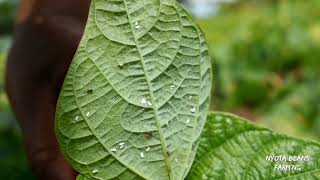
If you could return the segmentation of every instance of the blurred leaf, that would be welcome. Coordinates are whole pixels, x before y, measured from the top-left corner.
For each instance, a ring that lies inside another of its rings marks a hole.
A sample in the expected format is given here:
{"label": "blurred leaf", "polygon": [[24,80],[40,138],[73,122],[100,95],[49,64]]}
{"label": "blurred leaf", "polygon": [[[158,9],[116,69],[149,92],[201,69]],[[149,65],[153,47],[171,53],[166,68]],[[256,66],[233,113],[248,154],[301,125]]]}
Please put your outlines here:
{"label": "blurred leaf", "polygon": [[[250,111],[257,115],[257,119],[273,127],[280,127],[284,123],[290,123],[290,128],[283,130],[297,135],[310,137],[309,133],[302,132],[312,132],[313,136],[320,136],[316,131],[315,119],[319,116],[315,111],[319,111],[318,107],[319,101],[315,102],[320,97],[318,88],[310,84],[318,84],[320,69],[320,44],[318,40],[320,15],[320,4],[318,0],[302,1],[297,0],[287,1],[265,1],[243,0],[225,6],[216,17],[197,20],[205,33],[212,51],[212,57],[215,61],[217,87],[214,95],[215,99],[215,108],[224,111],[232,111],[243,107],[250,108]],[[293,94],[297,94],[307,101],[302,101],[298,108],[287,102]],[[303,86],[303,94],[295,93]],[[287,112],[283,114],[280,110]]]}
{"label": "blurred leaf", "polygon": [[[20,1],[16,0],[0,0],[0,35],[3,34],[5,34],[12,33],[13,29],[15,23],[14,22],[16,14],[18,2]],[[0,45],[1,47],[1,42]]]}

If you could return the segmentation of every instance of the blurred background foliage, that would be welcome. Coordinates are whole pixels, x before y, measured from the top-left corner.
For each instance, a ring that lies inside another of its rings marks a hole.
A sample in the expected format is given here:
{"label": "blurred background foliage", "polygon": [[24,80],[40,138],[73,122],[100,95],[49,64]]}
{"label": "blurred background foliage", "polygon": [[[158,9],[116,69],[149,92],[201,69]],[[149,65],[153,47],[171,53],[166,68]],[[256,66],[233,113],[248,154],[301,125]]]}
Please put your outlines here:
{"label": "blurred background foliage", "polygon": [[199,23],[206,35],[210,48],[212,57],[216,83],[213,100],[215,109],[234,112],[252,119],[273,129],[293,135],[316,139],[320,138],[320,58],[320,10],[320,1],[316,0],[301,1],[297,0],[252,1],[244,0],[238,2],[227,4],[221,8],[216,16],[198,20]]}
{"label": "blurred background foliage", "polygon": [[23,148],[21,134],[12,112],[6,95],[4,90],[4,86],[5,62],[8,50],[12,41],[14,22],[15,17],[18,6],[18,0],[0,0],[0,179],[7,179],[12,180],[29,179],[33,179],[28,166]]}
{"label": "blurred background foliage", "polygon": [[[193,5],[200,5],[211,8],[213,12],[206,15],[201,14],[196,19],[206,36],[209,45],[212,58],[215,86],[212,94],[213,98],[212,109],[232,112],[243,116],[277,131],[304,138],[319,140],[320,134],[320,14],[320,0],[302,0],[230,0],[226,4],[224,0],[179,0],[197,16],[197,11],[202,10]],[[12,39],[14,20],[18,3],[18,0],[0,0],[0,177],[12,177],[12,179],[32,179],[23,150],[20,132],[15,120],[4,91],[5,60]]]}

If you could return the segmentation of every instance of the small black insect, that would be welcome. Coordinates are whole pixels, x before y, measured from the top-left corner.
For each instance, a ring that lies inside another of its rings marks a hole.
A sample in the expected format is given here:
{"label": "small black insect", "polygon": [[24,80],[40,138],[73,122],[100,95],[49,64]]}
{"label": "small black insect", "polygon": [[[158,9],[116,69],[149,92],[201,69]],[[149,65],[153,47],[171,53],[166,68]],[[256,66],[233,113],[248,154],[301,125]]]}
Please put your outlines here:
{"label": "small black insect", "polygon": [[153,133],[151,132],[145,132],[144,134],[145,138],[150,139],[153,135]]}
{"label": "small black insect", "polygon": [[119,65],[118,63],[118,68],[121,69],[123,69],[124,65],[125,64],[121,63]]}

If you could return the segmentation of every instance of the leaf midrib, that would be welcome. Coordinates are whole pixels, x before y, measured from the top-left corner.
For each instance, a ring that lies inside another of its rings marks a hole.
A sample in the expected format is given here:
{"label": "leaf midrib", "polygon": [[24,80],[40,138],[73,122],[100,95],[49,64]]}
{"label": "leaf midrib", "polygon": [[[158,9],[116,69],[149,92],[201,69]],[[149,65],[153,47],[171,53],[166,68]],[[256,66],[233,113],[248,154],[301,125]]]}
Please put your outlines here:
{"label": "leaf midrib", "polygon": [[[137,48],[141,63],[145,76],[147,83],[151,101],[152,105],[152,108],[155,116],[157,128],[158,128],[159,135],[162,148],[166,166],[169,178],[170,179],[174,179],[172,175],[171,169],[171,165],[169,157],[167,153],[168,151],[165,141],[162,129],[161,128],[159,114],[158,116],[157,110],[155,106],[155,99],[152,90],[152,86],[150,81],[147,76],[147,71],[144,62],[144,58],[142,55],[140,47],[138,45],[138,40],[134,32],[132,24],[131,17],[129,13],[126,1],[127,0],[123,0],[127,16],[130,26],[132,34],[134,38],[135,43]],[[161,3],[159,0],[160,4],[160,8],[159,9],[161,8]]]}

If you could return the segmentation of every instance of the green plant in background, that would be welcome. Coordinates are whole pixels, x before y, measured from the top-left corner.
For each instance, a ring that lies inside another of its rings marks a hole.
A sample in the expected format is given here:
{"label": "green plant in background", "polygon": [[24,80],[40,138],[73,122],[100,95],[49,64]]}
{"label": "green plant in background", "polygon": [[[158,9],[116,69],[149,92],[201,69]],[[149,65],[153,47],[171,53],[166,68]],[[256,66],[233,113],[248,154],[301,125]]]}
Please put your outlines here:
{"label": "green plant in background", "polygon": [[22,143],[20,131],[17,126],[15,120],[13,113],[11,111],[7,97],[4,91],[4,84],[5,62],[7,52],[11,43],[11,34],[13,30],[15,14],[17,7],[18,1],[14,0],[0,0],[0,170],[0,179],[23,179],[27,180],[33,178],[30,171],[28,167],[27,161],[24,153],[24,149]]}
{"label": "green plant in background", "polygon": [[318,10],[320,6],[319,1],[315,0],[308,1],[265,1],[257,3],[253,1],[241,1],[227,6],[215,17],[204,19],[198,21],[207,36],[209,46],[216,61],[217,84],[215,92],[215,109],[237,112],[244,109],[247,114],[251,114],[258,122],[278,130],[299,136],[311,137],[315,139],[319,138],[320,100],[320,81],[318,77],[320,69],[319,52],[320,44],[319,37],[320,31],[319,20],[320,14]]}
{"label": "green plant in background", "polygon": [[[7,98],[4,91],[4,83],[3,78],[4,80],[5,64],[5,54],[1,52],[5,49],[0,49],[0,170],[0,179],[33,179],[27,165],[26,158],[24,153],[24,149],[21,142],[21,135],[19,130],[15,122],[13,113],[11,112]],[[5,40],[0,38],[0,44],[3,45],[6,43],[9,44],[9,42],[6,37]]]}
{"label": "green plant in background", "polygon": [[8,35],[8,32],[5,27],[13,26],[13,22],[17,1],[0,1],[0,119],[3,121],[0,121],[0,129],[5,127],[4,123],[11,123],[13,118],[9,112],[10,110],[9,103],[7,99],[6,95],[4,91],[4,82],[5,66],[6,52],[9,48],[11,41],[11,37],[12,36]]}
{"label": "green plant in background", "polygon": [[[4,81],[0,81],[0,111],[7,110],[8,110],[9,106],[9,104],[6,96],[4,90]],[[0,78],[1,80],[4,79],[5,65],[5,55],[0,53]]]}
{"label": "green plant in background", "polygon": [[[14,25],[13,21],[15,17],[17,8],[18,0],[0,0],[0,34],[7,34],[12,32],[13,30]],[[1,43],[0,45],[1,47]]]}

